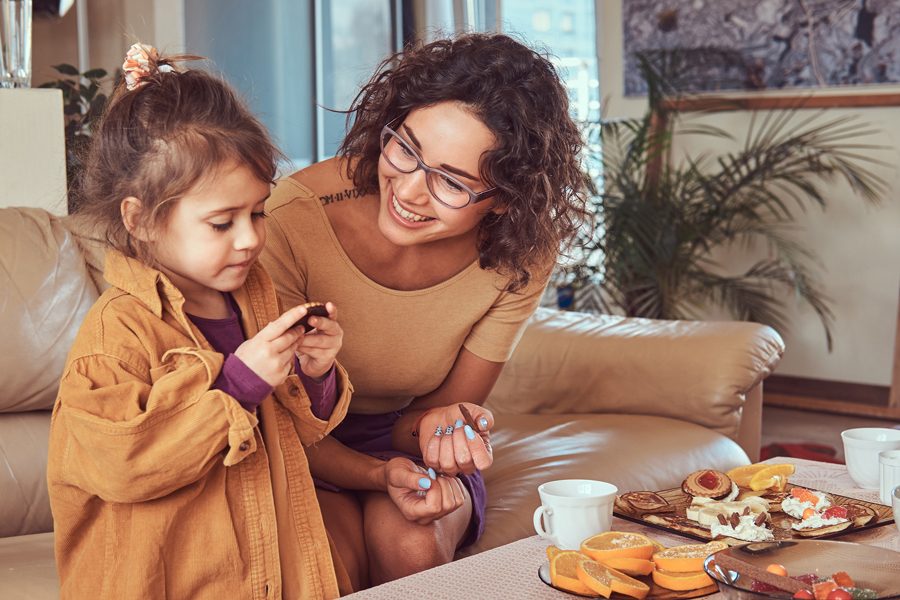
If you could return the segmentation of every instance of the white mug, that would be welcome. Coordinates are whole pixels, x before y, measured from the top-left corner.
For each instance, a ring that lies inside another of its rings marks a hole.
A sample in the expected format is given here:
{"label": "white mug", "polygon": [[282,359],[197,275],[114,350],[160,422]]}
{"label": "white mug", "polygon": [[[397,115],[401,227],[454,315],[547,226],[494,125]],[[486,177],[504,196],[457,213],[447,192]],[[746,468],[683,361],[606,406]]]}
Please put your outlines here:
{"label": "white mug", "polygon": [[888,450],[879,453],[879,471],[880,493],[881,501],[888,506],[892,505],[893,490],[900,485],[900,450]]}
{"label": "white mug", "polygon": [[892,510],[896,527],[900,532],[900,486],[896,486],[892,491],[892,495],[891,497],[892,503]]}
{"label": "white mug", "polygon": [[541,504],[534,512],[534,527],[539,536],[548,540],[561,549],[578,550],[582,541],[596,534],[607,531],[611,528],[614,501],[618,490],[616,486],[606,482],[592,480],[573,479],[552,481],[542,484],[538,487]]}

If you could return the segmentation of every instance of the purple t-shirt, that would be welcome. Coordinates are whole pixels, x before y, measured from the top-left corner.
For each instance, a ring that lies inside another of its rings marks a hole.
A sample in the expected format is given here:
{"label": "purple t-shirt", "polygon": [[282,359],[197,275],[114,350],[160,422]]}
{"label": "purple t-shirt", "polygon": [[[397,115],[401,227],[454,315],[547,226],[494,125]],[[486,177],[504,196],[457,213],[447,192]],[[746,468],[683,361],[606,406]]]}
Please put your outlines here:
{"label": "purple t-shirt", "polygon": [[[225,295],[232,313],[229,317],[222,319],[210,319],[187,314],[216,351],[226,355],[221,371],[211,388],[220,390],[232,396],[249,412],[254,412],[259,405],[272,391],[272,387],[262,379],[239,358],[233,353],[246,339],[240,321],[241,313],[239,307],[230,294]],[[295,357],[293,366],[306,391],[311,403],[311,411],[318,419],[327,420],[330,416],[336,403],[336,377],[334,365],[320,382],[304,374],[300,368],[299,362]]]}

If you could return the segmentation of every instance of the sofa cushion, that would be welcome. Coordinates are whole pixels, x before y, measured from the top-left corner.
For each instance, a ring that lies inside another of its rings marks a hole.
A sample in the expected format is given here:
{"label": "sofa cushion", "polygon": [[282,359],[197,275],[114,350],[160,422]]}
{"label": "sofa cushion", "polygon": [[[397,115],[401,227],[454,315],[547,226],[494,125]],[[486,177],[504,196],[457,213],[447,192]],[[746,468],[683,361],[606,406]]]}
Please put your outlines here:
{"label": "sofa cushion", "polygon": [[0,328],[6,350],[0,354],[0,413],[48,409],[52,407],[67,354],[85,314],[98,297],[97,289],[87,270],[80,245],[59,219],[40,209],[30,208],[0,208]]}
{"label": "sofa cushion", "polygon": [[50,411],[34,411],[26,413],[0,414],[0,516],[0,537],[51,531],[52,523],[46,475],[50,415]]}
{"label": "sofa cushion", "polygon": [[598,415],[519,415],[506,414],[496,416],[496,425],[493,431],[494,463],[484,474],[488,495],[485,533],[477,544],[463,550],[459,555],[471,555],[533,534],[533,511],[540,503],[537,488],[539,484],[556,479],[595,479],[614,483],[622,492],[633,490],[660,490],[678,486],[689,472],[703,468],[725,470],[750,462],[743,450],[731,439],[693,423],[662,417],[608,414]]}
{"label": "sofa cushion", "polygon": [[784,352],[783,339],[770,327],[744,322],[670,321],[577,313],[541,308],[533,315],[515,351],[503,370],[486,404],[496,414],[549,414],[600,413],[656,415],[688,420],[733,438],[737,437],[748,392],[772,372]]}

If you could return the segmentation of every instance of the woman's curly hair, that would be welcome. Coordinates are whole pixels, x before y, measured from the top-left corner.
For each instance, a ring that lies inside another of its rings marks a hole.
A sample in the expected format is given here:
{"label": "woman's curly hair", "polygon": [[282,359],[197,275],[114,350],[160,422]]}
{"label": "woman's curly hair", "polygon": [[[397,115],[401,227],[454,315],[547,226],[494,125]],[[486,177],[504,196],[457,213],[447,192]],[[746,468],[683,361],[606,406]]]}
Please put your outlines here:
{"label": "woman's curly hair", "polygon": [[553,65],[548,59],[508,36],[500,34],[464,34],[457,37],[412,46],[382,62],[372,79],[363,87],[350,108],[348,118],[349,131],[338,152],[347,159],[349,175],[359,190],[368,193],[378,191],[378,163],[380,155],[380,134],[384,125],[416,109],[448,101],[461,102],[491,130],[497,142],[484,156],[480,166],[481,179],[500,190],[494,198],[496,211],[486,214],[479,226],[478,249],[481,268],[493,269],[510,278],[507,290],[516,292],[528,284],[533,274],[544,274],[554,262],[563,244],[570,241],[586,217],[584,176],[578,159],[583,140],[569,113],[568,96]]}

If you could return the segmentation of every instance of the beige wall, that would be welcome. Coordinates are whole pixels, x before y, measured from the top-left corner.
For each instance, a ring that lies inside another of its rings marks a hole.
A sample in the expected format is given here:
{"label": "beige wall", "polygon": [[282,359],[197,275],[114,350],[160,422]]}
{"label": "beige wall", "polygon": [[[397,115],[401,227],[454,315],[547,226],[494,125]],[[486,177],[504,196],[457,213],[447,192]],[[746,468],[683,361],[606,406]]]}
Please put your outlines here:
{"label": "beige wall", "polygon": [[[183,52],[183,0],[78,0],[87,4],[89,40],[89,63],[85,68],[103,68],[112,73],[121,65],[127,48],[137,40],[154,45],[165,53]],[[77,29],[76,9],[72,8],[63,18],[40,17],[34,20],[33,41],[33,60],[34,86],[56,77],[56,73],[50,66],[61,63],[68,63],[78,66]]]}
{"label": "beige wall", "polygon": [[[887,148],[877,156],[890,164],[876,170],[888,183],[888,193],[882,208],[867,208],[843,185],[831,185],[827,194],[829,206],[825,213],[814,209],[798,219],[798,235],[823,261],[822,280],[833,302],[836,321],[834,329],[835,347],[831,355],[826,351],[823,332],[816,316],[807,308],[786,298],[791,330],[783,333],[788,349],[777,372],[786,375],[880,385],[890,385],[900,282],[900,204],[896,198],[900,185],[900,174],[894,165],[900,164],[900,106],[862,109],[829,109],[828,116],[856,114],[879,130],[872,141]],[[599,13],[601,90],[607,103],[606,117],[641,115],[645,105],[643,99],[623,98],[623,59],[621,20],[621,0],[598,0]],[[703,118],[741,139],[749,122],[747,111],[712,114]],[[695,139],[680,141],[680,149],[691,153],[711,148],[708,143],[701,147]],[[748,256],[732,253],[728,264],[738,266],[748,261]],[[842,93],[848,90],[833,89],[815,92],[819,95]],[[878,88],[885,91],[896,91],[900,88]]]}

